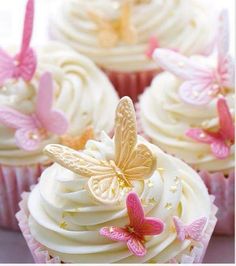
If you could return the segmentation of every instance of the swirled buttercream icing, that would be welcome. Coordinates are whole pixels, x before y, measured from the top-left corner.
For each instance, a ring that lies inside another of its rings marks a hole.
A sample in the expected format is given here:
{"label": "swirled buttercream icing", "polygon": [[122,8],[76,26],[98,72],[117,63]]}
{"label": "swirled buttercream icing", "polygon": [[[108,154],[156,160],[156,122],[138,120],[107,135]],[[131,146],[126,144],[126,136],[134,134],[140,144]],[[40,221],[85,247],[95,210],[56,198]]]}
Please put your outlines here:
{"label": "swirled buttercream icing", "polygon": [[122,9],[122,1],[98,0],[87,1],[79,0],[65,0],[59,2],[59,7],[54,6],[55,13],[52,17],[52,21],[50,30],[52,37],[61,41],[65,42],[80,52],[86,55],[99,65],[107,69],[125,72],[142,71],[142,70],[155,69],[156,65],[146,55],[146,51],[148,47],[149,38],[155,36],[157,39],[160,47],[171,48],[175,49],[187,55],[206,52],[214,38],[214,20],[206,2],[193,0],[177,0],[164,1],[160,0],[144,1],[135,1],[130,10]]}
{"label": "swirled buttercream icing", "polygon": [[[182,159],[199,170],[216,171],[222,171],[227,172],[234,167],[234,145],[231,146],[230,156],[222,160],[217,159],[212,153],[209,144],[199,143],[190,138],[185,134],[188,129],[193,128],[201,128],[207,130],[215,130],[218,126],[219,122],[217,110],[217,96],[210,101],[207,105],[199,106],[189,104],[180,99],[179,93],[179,89],[183,81],[172,74],[167,72],[164,72],[154,79],[151,85],[141,97],[140,100],[140,115],[142,128],[147,136],[150,137],[151,141],[165,151]],[[224,96],[227,102],[231,114],[234,114],[234,88],[228,88]],[[202,57],[198,59],[202,62]]]}
{"label": "swirled buttercream icing", "polygon": [[[148,238],[146,242],[147,254],[141,258],[133,256],[122,242],[113,242],[99,235],[99,230],[105,226],[118,226],[123,227],[129,222],[125,205],[125,194],[121,199],[119,204],[109,205],[98,204],[91,196],[86,189],[87,177],[81,176],[56,164],[46,169],[42,175],[39,183],[30,194],[28,205],[30,214],[29,221],[30,231],[34,238],[46,248],[52,256],[59,256],[63,262],[84,263],[132,263],[153,261],[163,263],[175,256],[179,256],[190,253],[191,246],[195,244],[190,240],[179,241],[173,226],[172,217],[177,214],[186,224],[202,216],[209,218],[211,206],[210,198],[204,185],[197,174],[183,162],[164,153],[155,146],[147,143],[141,137],[137,142],[146,144],[153,152],[157,158],[157,166],[149,180],[133,182],[133,189],[139,196],[143,204],[146,216],[156,217],[163,220],[166,228],[162,234]],[[114,159],[114,142],[105,135],[101,142],[89,141],[84,152],[100,160],[107,160]]]}
{"label": "swirled buttercream icing", "polygon": [[[36,72],[31,81],[27,82],[22,79],[8,79],[0,89],[0,106],[10,107],[24,114],[29,114],[35,112],[35,104],[39,80],[42,74],[46,71],[50,72],[53,78],[54,94],[53,108],[60,110],[64,113],[69,123],[69,128],[67,133],[72,136],[81,136],[89,127],[93,127],[96,136],[102,129],[109,133],[112,129],[112,123],[118,98],[114,89],[103,73],[87,58],[75,52],[67,46],[52,42],[47,45],[37,49],[38,64]],[[23,165],[28,164],[41,163],[46,160],[46,156],[43,155],[42,150],[47,144],[61,142],[59,136],[51,134],[41,142],[39,149],[31,152],[25,151],[16,146],[14,135],[14,131],[1,124],[0,127],[0,163],[9,165]]]}
{"label": "swirled buttercream icing", "polygon": [[[211,211],[211,201],[205,186],[196,172],[180,160],[164,153],[157,147],[149,143],[141,137],[137,136],[134,121],[134,114],[127,98],[123,98],[118,106],[116,116],[115,136],[112,140],[103,132],[100,141],[92,140],[88,141],[84,150],[79,152],[74,151],[60,145],[49,145],[44,149],[57,163],[46,169],[41,176],[39,184],[34,188],[28,199],[29,219],[29,226],[32,236],[48,251],[51,256],[59,256],[63,262],[82,263],[107,263],[167,262],[174,258],[179,258],[184,254],[189,255],[192,249],[199,242],[187,236],[180,240],[172,217],[179,217],[184,224],[190,224],[203,216],[205,223],[201,231],[203,235],[210,221]],[[138,257],[131,253],[125,243],[109,240],[99,233],[104,228],[124,227],[129,224],[125,200],[130,191],[135,192],[141,202],[146,217],[158,218],[164,226],[158,235],[149,234],[142,240],[147,251],[145,256]]]}

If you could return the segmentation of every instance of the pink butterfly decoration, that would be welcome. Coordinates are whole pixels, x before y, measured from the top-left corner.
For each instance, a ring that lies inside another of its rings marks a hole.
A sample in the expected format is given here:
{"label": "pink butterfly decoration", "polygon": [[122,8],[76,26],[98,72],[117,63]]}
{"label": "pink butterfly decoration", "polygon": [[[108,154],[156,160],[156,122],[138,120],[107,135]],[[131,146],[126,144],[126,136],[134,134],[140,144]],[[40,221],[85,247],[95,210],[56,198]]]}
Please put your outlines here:
{"label": "pink butterfly decoration", "polygon": [[216,68],[211,68],[196,62],[176,52],[165,49],[159,49],[155,50],[153,57],[162,68],[171,72],[185,81],[182,84],[179,90],[180,98],[188,104],[197,105],[203,105],[207,104],[215,97],[219,94],[224,94],[226,89],[234,87],[235,80],[234,63],[232,57],[228,54],[229,46],[228,12],[224,10],[220,16],[220,23],[217,41],[218,61]]}
{"label": "pink butterfly decoration", "polygon": [[155,50],[156,49],[160,47],[159,43],[156,37],[155,36],[151,36],[149,39],[148,48],[146,52],[146,56],[151,59],[153,54]]}
{"label": "pink butterfly decoration", "polygon": [[224,159],[228,157],[230,153],[230,149],[231,145],[235,142],[234,127],[234,125],[233,120],[226,101],[225,98],[222,97],[218,99],[217,103],[217,107],[219,119],[219,130],[216,132],[212,132],[208,130],[204,130],[199,128],[193,128],[186,131],[186,135],[191,138],[201,143],[211,144],[211,150],[214,156],[219,159]]}
{"label": "pink butterfly decoration", "polygon": [[0,86],[4,85],[5,80],[13,78],[15,79],[22,78],[26,81],[30,81],[35,73],[37,61],[35,53],[32,48],[29,48],[32,35],[33,26],[34,12],[34,0],[29,0],[27,4],[25,16],[23,36],[21,46],[20,52],[12,57],[6,53],[3,49],[0,48]]}
{"label": "pink butterfly decoration", "polygon": [[175,216],[174,215],[173,220],[176,229],[177,235],[177,237],[181,242],[185,240],[186,239],[191,239],[197,241],[199,241],[200,240],[202,236],[203,230],[207,221],[207,220],[206,216],[196,220],[195,221],[188,225],[186,225],[181,221],[179,217]]}
{"label": "pink butterfly decoration", "polygon": [[8,107],[0,107],[0,123],[10,128],[15,129],[15,139],[17,146],[27,151],[31,151],[36,150],[39,146],[40,142],[46,137],[49,132],[59,135],[63,134],[67,131],[68,127],[68,122],[63,113],[59,111],[52,110],[53,96],[53,83],[52,78],[50,73],[44,73],[41,77],[39,84],[38,93],[36,101],[36,110],[34,114],[27,115]]}
{"label": "pink butterfly decoration", "polygon": [[144,245],[144,240],[145,242],[144,236],[149,235],[157,235],[162,233],[164,229],[164,223],[159,219],[151,217],[145,217],[143,208],[139,198],[137,194],[131,191],[126,198],[126,205],[130,223],[124,228],[114,226],[108,227],[104,227],[100,230],[100,234],[114,241],[126,242],[128,248],[134,255],[139,256],[144,256],[147,251]]}

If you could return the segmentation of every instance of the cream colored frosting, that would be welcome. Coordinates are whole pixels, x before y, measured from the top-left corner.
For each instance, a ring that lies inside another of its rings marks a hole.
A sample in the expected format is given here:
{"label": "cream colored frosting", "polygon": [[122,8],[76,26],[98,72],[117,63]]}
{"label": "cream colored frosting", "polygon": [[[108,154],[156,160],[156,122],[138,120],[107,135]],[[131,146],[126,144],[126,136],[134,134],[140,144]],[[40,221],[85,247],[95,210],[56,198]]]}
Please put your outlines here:
{"label": "cream colored frosting", "polygon": [[[31,113],[35,111],[35,100],[39,82],[39,77],[46,71],[52,72],[55,87],[53,108],[63,111],[69,122],[69,129],[67,133],[75,136],[83,133],[87,126],[93,126],[96,134],[102,130],[109,132],[112,130],[115,111],[116,106],[118,102],[118,97],[114,89],[106,77],[94,64],[91,60],[75,52],[66,46],[53,42],[37,50],[38,64],[36,74],[29,84],[20,79],[16,81],[11,80],[7,81],[4,87],[0,88],[0,106],[9,106],[23,113]],[[14,135],[15,131],[0,124],[0,163],[10,165],[25,165],[44,162],[46,158],[42,153],[42,149],[49,143],[58,143],[59,139],[58,136],[51,135],[42,142],[38,150],[31,152],[22,150],[16,146]]]}
{"label": "cream colored frosting", "polygon": [[[182,81],[173,75],[167,72],[164,72],[156,77],[153,81],[151,85],[140,98],[140,115],[142,128],[147,136],[151,138],[151,141],[165,151],[182,159],[199,170],[216,171],[222,171],[227,172],[234,167],[234,146],[232,146],[230,156],[223,160],[217,159],[212,153],[208,144],[201,144],[184,135],[187,129],[194,127],[207,129],[216,127],[218,124],[218,115],[216,106],[217,98],[215,98],[207,105],[197,107],[186,103],[181,100],[178,93]],[[234,115],[234,89],[232,88],[225,96],[231,112]]]}
{"label": "cream colored frosting", "polygon": [[[85,188],[87,178],[78,175],[56,164],[46,169],[41,176],[39,184],[34,188],[29,197],[28,203],[30,232],[36,240],[46,247],[50,255],[60,257],[62,261],[76,263],[120,263],[155,262],[164,263],[174,257],[189,253],[190,246],[197,244],[189,240],[179,241],[173,228],[172,217],[176,215],[180,216],[184,223],[189,223],[198,218],[204,216],[209,219],[211,212],[211,201],[205,186],[196,172],[180,160],[164,153],[157,147],[147,142],[139,136],[138,143],[145,143],[157,157],[157,167],[150,179],[144,181],[132,181],[133,189],[140,197],[144,207],[146,215],[162,219],[165,224],[165,229],[162,234],[146,239],[147,255],[140,258],[131,254],[125,244],[109,240],[98,234],[101,227],[113,225],[123,227],[128,224],[128,220],[124,196],[120,203],[106,206],[95,202]],[[114,142],[107,135],[103,134],[100,142],[94,141],[89,141],[84,152],[98,159],[114,160]],[[157,169],[163,168],[163,172]]]}
{"label": "cream colored frosting", "polygon": [[117,1],[113,0],[92,0],[88,1],[80,0],[61,0],[58,7],[54,6],[55,13],[52,17],[51,29],[50,29],[52,37],[59,40],[67,43],[71,46],[89,57],[99,65],[108,69],[126,72],[155,69],[156,65],[146,57],[145,52],[147,49],[150,36],[156,36],[159,42],[161,47],[170,48],[176,48],[182,53],[188,55],[205,52],[212,40],[215,33],[214,26],[214,19],[211,12],[213,7],[209,8],[210,1],[188,0],[170,0],[166,1],[160,0],[151,0],[149,3],[137,5],[133,8],[132,20],[133,24],[137,31],[138,38],[135,44],[128,44],[120,42],[117,46],[108,49],[100,46],[97,37],[97,27],[87,14],[91,10],[102,14],[109,18],[116,17],[119,10],[117,7]]}

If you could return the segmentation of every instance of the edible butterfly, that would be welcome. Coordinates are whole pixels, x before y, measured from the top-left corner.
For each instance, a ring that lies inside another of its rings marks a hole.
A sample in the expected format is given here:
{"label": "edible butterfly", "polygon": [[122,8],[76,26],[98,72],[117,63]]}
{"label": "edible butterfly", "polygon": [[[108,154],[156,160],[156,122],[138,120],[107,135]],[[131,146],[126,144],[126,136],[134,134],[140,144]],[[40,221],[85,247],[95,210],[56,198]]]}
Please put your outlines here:
{"label": "edible butterfly", "polygon": [[190,224],[189,225],[185,225],[180,219],[179,217],[175,216],[174,215],[173,220],[176,229],[177,235],[177,237],[181,242],[185,240],[186,239],[191,239],[197,241],[198,241],[201,239],[204,227],[205,227],[207,220],[207,218],[206,217],[202,217],[196,220]]}
{"label": "edible butterfly", "polygon": [[53,97],[53,83],[52,78],[50,73],[44,73],[40,79],[38,92],[36,102],[36,109],[35,113],[27,115],[20,112],[9,107],[0,107],[0,123],[10,128],[15,129],[15,139],[17,146],[27,151],[31,151],[36,150],[39,146],[41,141],[46,137],[49,132],[59,135],[64,134],[67,130],[68,126],[68,122],[64,115],[61,111],[55,110],[52,109]]}
{"label": "edible butterfly", "polygon": [[89,10],[88,15],[92,21],[96,24],[98,32],[97,35],[99,42],[102,47],[109,48],[116,46],[116,45],[120,40],[125,42],[126,43],[130,44],[135,43],[137,38],[137,34],[131,20],[132,10],[132,4],[129,0],[125,0],[121,5],[120,10],[121,14],[120,15],[117,19],[111,20],[105,19],[100,15],[94,12],[90,11]]}
{"label": "edible butterfly", "polygon": [[208,130],[204,130],[200,128],[192,128],[186,131],[186,136],[187,136],[201,143],[211,144],[211,150],[214,156],[219,159],[224,159],[228,157],[230,153],[230,149],[231,145],[235,142],[234,127],[234,125],[233,120],[226,101],[225,98],[222,97],[218,99],[217,103],[217,107],[219,119],[219,128],[217,132],[212,132]]}
{"label": "edible butterfly", "polygon": [[228,13],[224,10],[221,14],[220,19],[220,23],[217,43],[218,59],[217,68],[211,68],[199,63],[193,61],[193,60],[173,51],[165,49],[159,49],[155,50],[153,57],[157,62],[158,65],[164,69],[171,72],[175,75],[184,80],[185,80],[180,87],[179,92],[180,98],[186,103],[194,105],[203,105],[207,104],[215,97],[220,94],[225,94],[229,88],[234,88],[235,80],[234,63],[232,57],[228,54],[229,46]]}
{"label": "edible butterfly", "polygon": [[144,144],[137,144],[137,133],[134,108],[131,99],[127,97],[125,97],[120,100],[116,111],[115,132],[114,136],[115,150],[114,160],[99,160],[83,152],[79,152],[62,145],[56,144],[47,145],[45,148],[45,153],[55,161],[64,167],[80,175],[88,178],[87,187],[94,199],[105,204],[114,204],[118,202],[122,196],[132,188],[132,180],[140,180],[142,181],[150,177],[155,169],[156,163],[156,159],[151,150]]}
{"label": "edible butterfly", "polygon": [[34,15],[34,0],[29,0],[27,4],[25,16],[23,35],[22,40],[20,52],[13,57],[7,54],[4,50],[0,48],[0,86],[2,86],[6,80],[11,79],[11,78],[16,79],[20,78],[20,77],[26,81],[30,81],[35,73],[37,61],[35,51],[30,47],[30,43],[32,35]]}
{"label": "edible butterfly", "polygon": [[145,236],[149,236],[158,235],[162,233],[164,229],[164,225],[163,221],[157,218],[151,217],[145,217],[144,211],[141,203],[139,198],[137,194],[131,191],[126,198],[126,203],[129,220],[129,225],[125,226],[124,228],[113,226],[108,227],[104,227],[100,229],[100,234],[114,241],[126,242],[128,248],[134,255],[139,256],[145,256],[146,252],[147,252],[146,248],[144,244],[145,240]]}

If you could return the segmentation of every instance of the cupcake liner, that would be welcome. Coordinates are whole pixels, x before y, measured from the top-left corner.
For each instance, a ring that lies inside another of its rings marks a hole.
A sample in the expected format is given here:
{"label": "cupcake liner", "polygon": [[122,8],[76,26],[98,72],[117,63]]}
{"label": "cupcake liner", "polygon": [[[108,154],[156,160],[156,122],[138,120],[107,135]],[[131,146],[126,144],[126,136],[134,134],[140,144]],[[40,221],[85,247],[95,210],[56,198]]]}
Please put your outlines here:
{"label": "cupcake liner", "polygon": [[28,166],[12,166],[0,165],[0,227],[7,228],[5,229],[19,230],[19,229],[15,215],[19,208],[18,204],[21,199],[21,194],[25,191],[29,191],[31,186],[36,183],[42,172],[46,166],[38,164],[34,165]]}
{"label": "cupcake liner", "polygon": [[215,234],[226,235],[234,235],[235,229],[234,227],[235,223],[235,172],[233,168],[227,176],[222,172],[210,173],[206,171],[199,171],[199,174],[202,178],[206,185],[208,189],[209,193],[215,196],[215,203],[218,208],[217,218],[218,220],[215,230]]}
{"label": "cupcake liner", "polygon": [[102,68],[102,69],[108,77],[114,86],[120,97],[127,96],[128,96],[135,102],[137,102],[138,98],[139,95],[150,85],[152,80],[157,74],[161,72],[159,69],[144,71],[127,73],[109,70]]}
{"label": "cupcake liner", "polygon": [[[34,259],[35,263],[63,263],[58,256],[54,257],[51,256],[45,247],[35,240],[30,231],[28,223],[29,212],[27,206],[28,198],[30,193],[22,193],[22,200],[19,205],[21,210],[15,215],[19,223],[19,226],[25,239]],[[215,226],[217,220],[215,215],[217,211],[217,207],[214,204],[214,197],[211,196],[212,204],[212,211],[210,216],[208,225],[204,234],[200,242],[197,243],[190,253],[191,254],[181,255],[180,257],[172,258],[168,263],[201,263],[203,259],[210,239]]]}
{"label": "cupcake liner", "polygon": [[[234,235],[235,230],[234,226],[235,222],[235,172],[233,168],[227,176],[221,171],[215,172],[202,171],[198,171],[198,169],[194,169],[198,172],[205,184],[208,189],[208,193],[215,196],[215,203],[218,208],[217,219],[218,219],[214,233],[214,234],[219,235]],[[152,142],[150,138],[146,135],[142,127],[140,115],[140,106],[137,102],[136,107],[137,125],[139,134],[151,142]]]}

